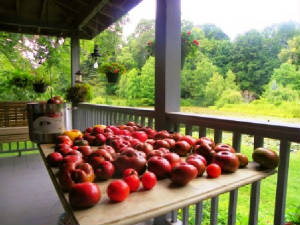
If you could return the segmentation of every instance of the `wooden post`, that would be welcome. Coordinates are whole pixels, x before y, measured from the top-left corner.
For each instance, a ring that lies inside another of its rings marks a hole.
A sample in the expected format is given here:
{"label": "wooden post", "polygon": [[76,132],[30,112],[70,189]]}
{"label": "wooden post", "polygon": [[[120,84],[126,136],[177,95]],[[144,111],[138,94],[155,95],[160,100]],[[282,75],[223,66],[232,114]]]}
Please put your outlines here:
{"label": "wooden post", "polygon": [[155,50],[155,108],[156,116],[155,125],[157,130],[167,129],[167,123],[165,113],[168,112],[173,112],[180,111],[180,89],[181,49],[181,0],[157,0],[156,22],[155,41],[156,39]]}
{"label": "wooden post", "polygon": [[[77,36],[73,36],[72,38],[71,36],[71,85],[73,86],[75,83],[75,76],[76,72],[80,69],[80,41],[78,37]],[[72,124],[71,128],[77,128],[78,126],[79,125],[75,123],[79,120],[77,120],[77,110],[75,110],[73,108],[72,113],[72,119],[71,117]]]}
{"label": "wooden post", "polygon": [[80,68],[80,45],[79,38],[75,36],[71,37],[71,84],[74,85],[75,83],[75,74]]}

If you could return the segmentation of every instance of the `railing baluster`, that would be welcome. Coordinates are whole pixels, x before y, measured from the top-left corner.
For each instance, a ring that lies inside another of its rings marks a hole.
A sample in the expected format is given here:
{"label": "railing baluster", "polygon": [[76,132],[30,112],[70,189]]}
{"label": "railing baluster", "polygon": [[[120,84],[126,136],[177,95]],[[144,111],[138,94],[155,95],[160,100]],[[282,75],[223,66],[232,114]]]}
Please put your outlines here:
{"label": "railing baluster", "polygon": [[109,110],[106,110],[106,125],[110,125],[110,120],[109,122],[110,116]]}
{"label": "railing baluster", "polygon": [[218,206],[219,198],[217,197],[215,197],[211,199],[211,207],[210,220],[210,224],[213,225],[217,225],[218,217]]}
{"label": "railing baluster", "polygon": [[191,135],[192,133],[192,126],[188,124],[186,124],[185,129],[185,134],[187,135]]}
{"label": "railing baluster", "polygon": [[153,117],[149,117],[148,122],[148,126],[154,128],[153,125]]}
{"label": "railing baluster", "polygon": [[141,125],[141,126],[145,126],[145,116],[141,116],[141,123],[140,121]]}
{"label": "railing baluster", "polygon": [[[202,221],[203,203],[202,201],[196,204],[196,212],[195,223],[196,225],[200,225]],[[206,135],[206,128],[202,127],[199,127],[199,138],[207,136]]]}
{"label": "railing baluster", "polygon": [[189,206],[185,207],[182,209],[182,224],[184,225],[188,225],[189,223],[188,224],[189,214]]}
{"label": "railing baluster", "polygon": [[199,139],[201,137],[205,137],[206,135],[206,128],[204,127],[199,127]]}
{"label": "railing baluster", "polygon": [[[256,181],[258,182],[254,182],[251,186],[251,190],[250,205],[249,221],[249,225],[256,225],[258,222],[258,212],[259,206],[260,188],[260,181]],[[259,136],[254,136],[254,149],[258,147],[264,146],[263,145],[263,137]]]}
{"label": "railing baluster", "polygon": [[278,170],[277,180],[276,197],[275,206],[274,225],[280,225],[284,224],[285,216],[286,196],[287,189],[288,175],[289,164],[290,152],[290,144],[291,143],[286,140],[281,140],[280,143],[280,162]]}
{"label": "railing baluster", "polygon": [[195,221],[195,225],[200,225],[202,221],[202,215],[203,205],[202,201],[196,204],[196,214]]}
{"label": "railing baluster", "polygon": [[[218,203],[219,199],[218,196],[211,199],[211,206],[210,223],[212,225],[216,225],[218,220]],[[218,129],[215,129],[214,132],[214,140],[217,144],[218,143],[222,142],[222,131]]]}
{"label": "railing baluster", "polygon": [[[238,196],[238,189],[236,189],[230,192],[230,196],[228,212],[228,225],[235,225],[236,223],[236,212]],[[232,145],[234,149],[235,147],[236,152],[240,152],[241,140],[242,142],[241,134],[236,132],[233,133]]]}
{"label": "railing baluster", "polygon": [[117,122],[117,113],[115,110],[113,113],[113,123],[114,125],[118,125]]}
{"label": "railing baluster", "polygon": [[172,223],[176,223],[178,219],[177,218],[178,210],[175,210],[171,211],[171,221]]}

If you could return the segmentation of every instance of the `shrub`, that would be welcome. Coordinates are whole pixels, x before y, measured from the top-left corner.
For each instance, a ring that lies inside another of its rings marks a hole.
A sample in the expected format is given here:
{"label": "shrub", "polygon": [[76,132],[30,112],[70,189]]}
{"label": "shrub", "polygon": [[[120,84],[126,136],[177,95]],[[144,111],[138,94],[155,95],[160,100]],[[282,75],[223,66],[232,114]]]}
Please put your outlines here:
{"label": "shrub", "polygon": [[236,90],[232,90],[228,89],[223,92],[221,97],[220,98],[216,103],[216,105],[218,108],[222,107],[227,104],[237,104],[242,102],[242,96],[240,92]]}

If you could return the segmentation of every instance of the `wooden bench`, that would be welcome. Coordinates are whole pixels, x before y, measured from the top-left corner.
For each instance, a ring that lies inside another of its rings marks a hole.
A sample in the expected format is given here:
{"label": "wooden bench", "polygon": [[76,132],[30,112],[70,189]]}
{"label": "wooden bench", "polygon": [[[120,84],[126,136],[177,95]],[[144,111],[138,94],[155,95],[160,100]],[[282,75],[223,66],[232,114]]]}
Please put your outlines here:
{"label": "wooden bench", "polygon": [[26,106],[27,102],[0,102],[0,144],[3,143],[19,142],[26,141],[30,141],[29,137],[27,117]]}

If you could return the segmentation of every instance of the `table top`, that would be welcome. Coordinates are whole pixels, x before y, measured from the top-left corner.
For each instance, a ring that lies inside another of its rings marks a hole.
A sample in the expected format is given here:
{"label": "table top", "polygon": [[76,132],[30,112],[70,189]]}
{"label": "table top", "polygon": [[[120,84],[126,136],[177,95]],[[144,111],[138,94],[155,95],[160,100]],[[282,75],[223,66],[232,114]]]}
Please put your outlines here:
{"label": "table top", "polygon": [[[137,192],[131,193],[125,201],[120,203],[113,203],[109,201],[106,192],[106,187],[111,180],[101,182],[97,182],[101,191],[102,195],[100,202],[96,205],[90,208],[82,210],[72,210],[68,200],[68,193],[63,193],[59,185],[58,180],[55,175],[59,169],[49,167],[47,163],[45,163],[56,190],[65,209],[75,223],[83,225],[122,225],[133,224],[168,213],[173,210],[193,204],[201,201],[235,189],[242,186],[258,181],[275,173],[275,170],[260,170],[257,163],[251,162],[246,168],[238,169],[235,173],[229,174],[222,174],[218,179],[208,179],[205,173],[203,177],[194,179],[190,183],[183,187],[175,187],[171,185],[171,179],[166,179],[160,180],[152,190],[146,191],[141,189]],[[54,151],[54,145],[40,145],[41,154],[44,160],[48,154]]]}

